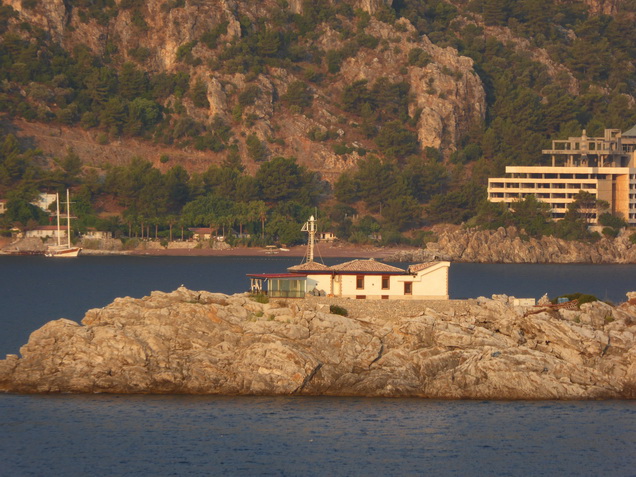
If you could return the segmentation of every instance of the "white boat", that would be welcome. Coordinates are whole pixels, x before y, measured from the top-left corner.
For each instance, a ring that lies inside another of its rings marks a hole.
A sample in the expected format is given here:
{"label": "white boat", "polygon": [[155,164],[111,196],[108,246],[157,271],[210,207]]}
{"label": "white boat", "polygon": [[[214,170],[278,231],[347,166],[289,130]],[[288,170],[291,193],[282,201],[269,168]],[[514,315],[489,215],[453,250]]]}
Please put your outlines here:
{"label": "white boat", "polygon": [[67,209],[67,244],[65,245],[61,244],[60,210],[59,193],[56,193],[57,207],[57,245],[53,246],[49,246],[48,250],[45,256],[50,257],[77,257],[81,250],[81,248],[72,246],[70,236],[71,236],[70,215],[70,194],[67,188],[67,199],[66,203]]}

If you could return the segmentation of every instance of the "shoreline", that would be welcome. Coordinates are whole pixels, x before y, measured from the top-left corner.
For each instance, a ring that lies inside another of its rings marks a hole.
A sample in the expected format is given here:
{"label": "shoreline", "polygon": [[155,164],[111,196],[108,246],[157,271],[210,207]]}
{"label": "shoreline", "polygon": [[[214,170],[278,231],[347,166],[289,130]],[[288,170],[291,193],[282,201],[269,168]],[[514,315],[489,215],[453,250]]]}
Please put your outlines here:
{"label": "shoreline", "polygon": [[[93,255],[97,256],[112,255],[151,256],[202,256],[231,257],[235,256],[254,257],[294,257],[301,258],[307,255],[307,246],[294,246],[285,251],[277,250],[273,252],[261,247],[235,247],[227,249],[198,248],[182,249],[157,249],[153,248],[124,251],[114,251],[92,250],[88,249],[82,250],[81,255]],[[400,251],[413,252],[418,248],[388,248],[364,246],[360,247],[354,246],[319,246],[316,251],[315,255],[317,259],[324,258],[369,258],[382,259],[395,254]]]}

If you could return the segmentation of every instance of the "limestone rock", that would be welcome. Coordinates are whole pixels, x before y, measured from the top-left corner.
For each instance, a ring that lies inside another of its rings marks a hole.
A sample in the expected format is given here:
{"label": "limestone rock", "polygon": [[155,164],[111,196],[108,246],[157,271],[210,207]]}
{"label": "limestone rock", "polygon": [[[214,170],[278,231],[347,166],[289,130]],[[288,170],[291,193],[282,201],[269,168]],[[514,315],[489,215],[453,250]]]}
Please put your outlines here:
{"label": "limestone rock", "polygon": [[451,261],[479,263],[614,263],[619,264],[636,263],[636,245],[629,240],[629,234],[622,234],[615,238],[604,238],[592,243],[561,240],[550,236],[544,236],[539,239],[522,237],[514,227],[485,230],[448,225],[441,225],[433,228],[438,238],[437,242],[426,243],[426,248],[415,252],[399,253],[384,259],[388,261],[424,261],[444,258]]}
{"label": "limestone rock", "polygon": [[36,330],[20,351],[22,357],[10,355],[0,362],[0,391],[35,393],[67,392],[86,393],[149,393],[407,396],[460,399],[577,399],[636,398],[636,304],[628,302],[616,308],[602,303],[584,304],[578,312],[544,312],[527,315],[512,305],[515,299],[501,294],[490,299],[444,302],[356,302],[349,305],[350,317],[329,314],[321,298],[264,304],[251,301],[247,295],[226,295],[180,288],[170,293],[156,292],[142,299],[119,298],[105,308],[89,310],[80,324],[64,319],[53,321]]}
{"label": "limestone rock", "polygon": [[[293,156],[310,169],[320,171],[326,180],[335,181],[339,174],[356,166],[360,151],[376,147],[372,140],[361,135],[354,116],[342,121],[348,114],[343,111],[340,99],[345,87],[355,80],[366,79],[371,85],[380,78],[409,83],[411,98],[409,115],[419,118],[416,125],[420,146],[439,148],[447,156],[455,150],[457,144],[473,125],[483,122],[486,108],[485,90],[470,58],[460,56],[456,49],[434,46],[427,37],[418,35],[414,27],[404,17],[392,25],[378,21],[373,15],[385,5],[392,6],[393,0],[347,0],[354,9],[362,9],[372,15],[364,33],[380,40],[380,47],[360,48],[355,55],[342,62],[341,71],[328,82],[310,84],[314,104],[305,111],[293,111],[280,107],[280,99],[294,82],[307,80],[304,75],[291,69],[267,67],[259,75],[228,71],[216,66],[224,48],[241,37],[241,18],[258,23],[279,8],[302,14],[303,2],[212,0],[201,2],[190,1],[173,8],[167,8],[165,0],[149,0],[134,8],[118,8],[113,16],[99,22],[93,18],[86,18],[84,9],[62,0],[41,1],[33,8],[23,9],[21,0],[7,0],[19,13],[14,23],[25,22],[40,28],[70,52],[79,45],[88,47],[96,56],[103,56],[108,48],[116,47],[123,62],[136,63],[132,46],[145,49],[149,55],[139,67],[153,74],[188,73],[191,86],[198,82],[206,85],[209,108],[196,107],[189,96],[165,98],[162,105],[172,109],[178,100],[189,117],[208,125],[218,116],[226,120],[237,139],[253,133],[267,144],[272,155]],[[148,146],[142,154],[127,145],[139,146],[135,141],[123,139],[98,147],[83,137],[76,145],[77,154],[96,162],[124,163],[135,155],[152,156],[160,168],[159,155]],[[343,46],[342,33],[322,23],[303,47],[308,49],[337,50]],[[210,152],[192,151],[190,155],[176,149],[170,156],[192,171],[202,171],[209,167],[210,160],[220,160],[220,155]],[[244,106],[242,114],[249,126],[233,120],[237,96],[247,85],[259,87],[260,93],[254,103]],[[350,154],[336,154],[330,142],[309,140],[311,131],[335,131],[351,149]],[[48,155],[57,156],[65,150],[68,143],[41,131],[38,135],[38,144]],[[209,48],[200,38],[221,24],[226,25],[226,32],[219,35],[216,48]],[[415,48],[421,49],[431,61],[425,66],[409,65],[408,54]],[[239,139],[238,146],[250,173],[259,166],[248,157],[245,139]],[[190,44],[193,62],[179,60],[179,50]],[[356,30],[356,21],[343,18],[342,30]],[[145,25],[140,26],[134,15],[142,15]],[[65,137],[72,133],[81,135],[79,131],[64,131]],[[118,141],[126,141],[121,148]]]}

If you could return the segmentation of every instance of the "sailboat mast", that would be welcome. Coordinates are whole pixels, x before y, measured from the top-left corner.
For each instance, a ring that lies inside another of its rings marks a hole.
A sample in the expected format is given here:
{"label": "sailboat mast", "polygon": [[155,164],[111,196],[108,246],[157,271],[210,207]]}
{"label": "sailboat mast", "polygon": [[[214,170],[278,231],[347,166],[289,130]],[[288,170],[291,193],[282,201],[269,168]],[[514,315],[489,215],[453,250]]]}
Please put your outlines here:
{"label": "sailboat mast", "polygon": [[69,189],[67,189],[67,244],[70,249],[71,245],[71,240],[70,235],[71,231],[70,212],[70,196]]}
{"label": "sailboat mast", "polygon": [[59,196],[59,192],[56,192],[56,196],[57,214],[57,245],[60,246],[61,244],[61,236],[60,238],[61,233],[60,226],[60,207]]}

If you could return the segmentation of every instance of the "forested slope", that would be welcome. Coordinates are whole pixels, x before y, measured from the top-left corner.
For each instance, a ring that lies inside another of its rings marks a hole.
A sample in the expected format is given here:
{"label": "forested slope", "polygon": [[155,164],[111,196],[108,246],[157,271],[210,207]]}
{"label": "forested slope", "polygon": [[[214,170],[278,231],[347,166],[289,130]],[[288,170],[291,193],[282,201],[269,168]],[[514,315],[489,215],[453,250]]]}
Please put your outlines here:
{"label": "forested slope", "polygon": [[[302,237],[291,232],[319,204],[324,226],[333,228],[341,237],[361,242],[380,230],[387,241],[397,241],[402,231],[435,222],[462,222],[474,216],[483,200],[486,177],[502,173],[506,164],[537,164],[550,140],[579,134],[583,128],[592,137],[607,127],[626,129],[636,123],[636,109],[633,93],[636,82],[636,6],[633,1],[556,3],[542,0],[403,1],[300,1],[158,0],[4,0],[0,10],[0,109],[3,113],[4,144],[0,153],[0,195],[11,199],[4,225],[47,220],[25,204],[37,191],[73,187],[82,219],[80,226],[98,225],[124,231],[133,226],[181,221],[189,225],[244,226],[256,234],[266,220],[272,224],[263,240],[296,241]],[[121,216],[102,223],[104,212],[119,212]],[[59,129],[54,141],[51,128]]]}

